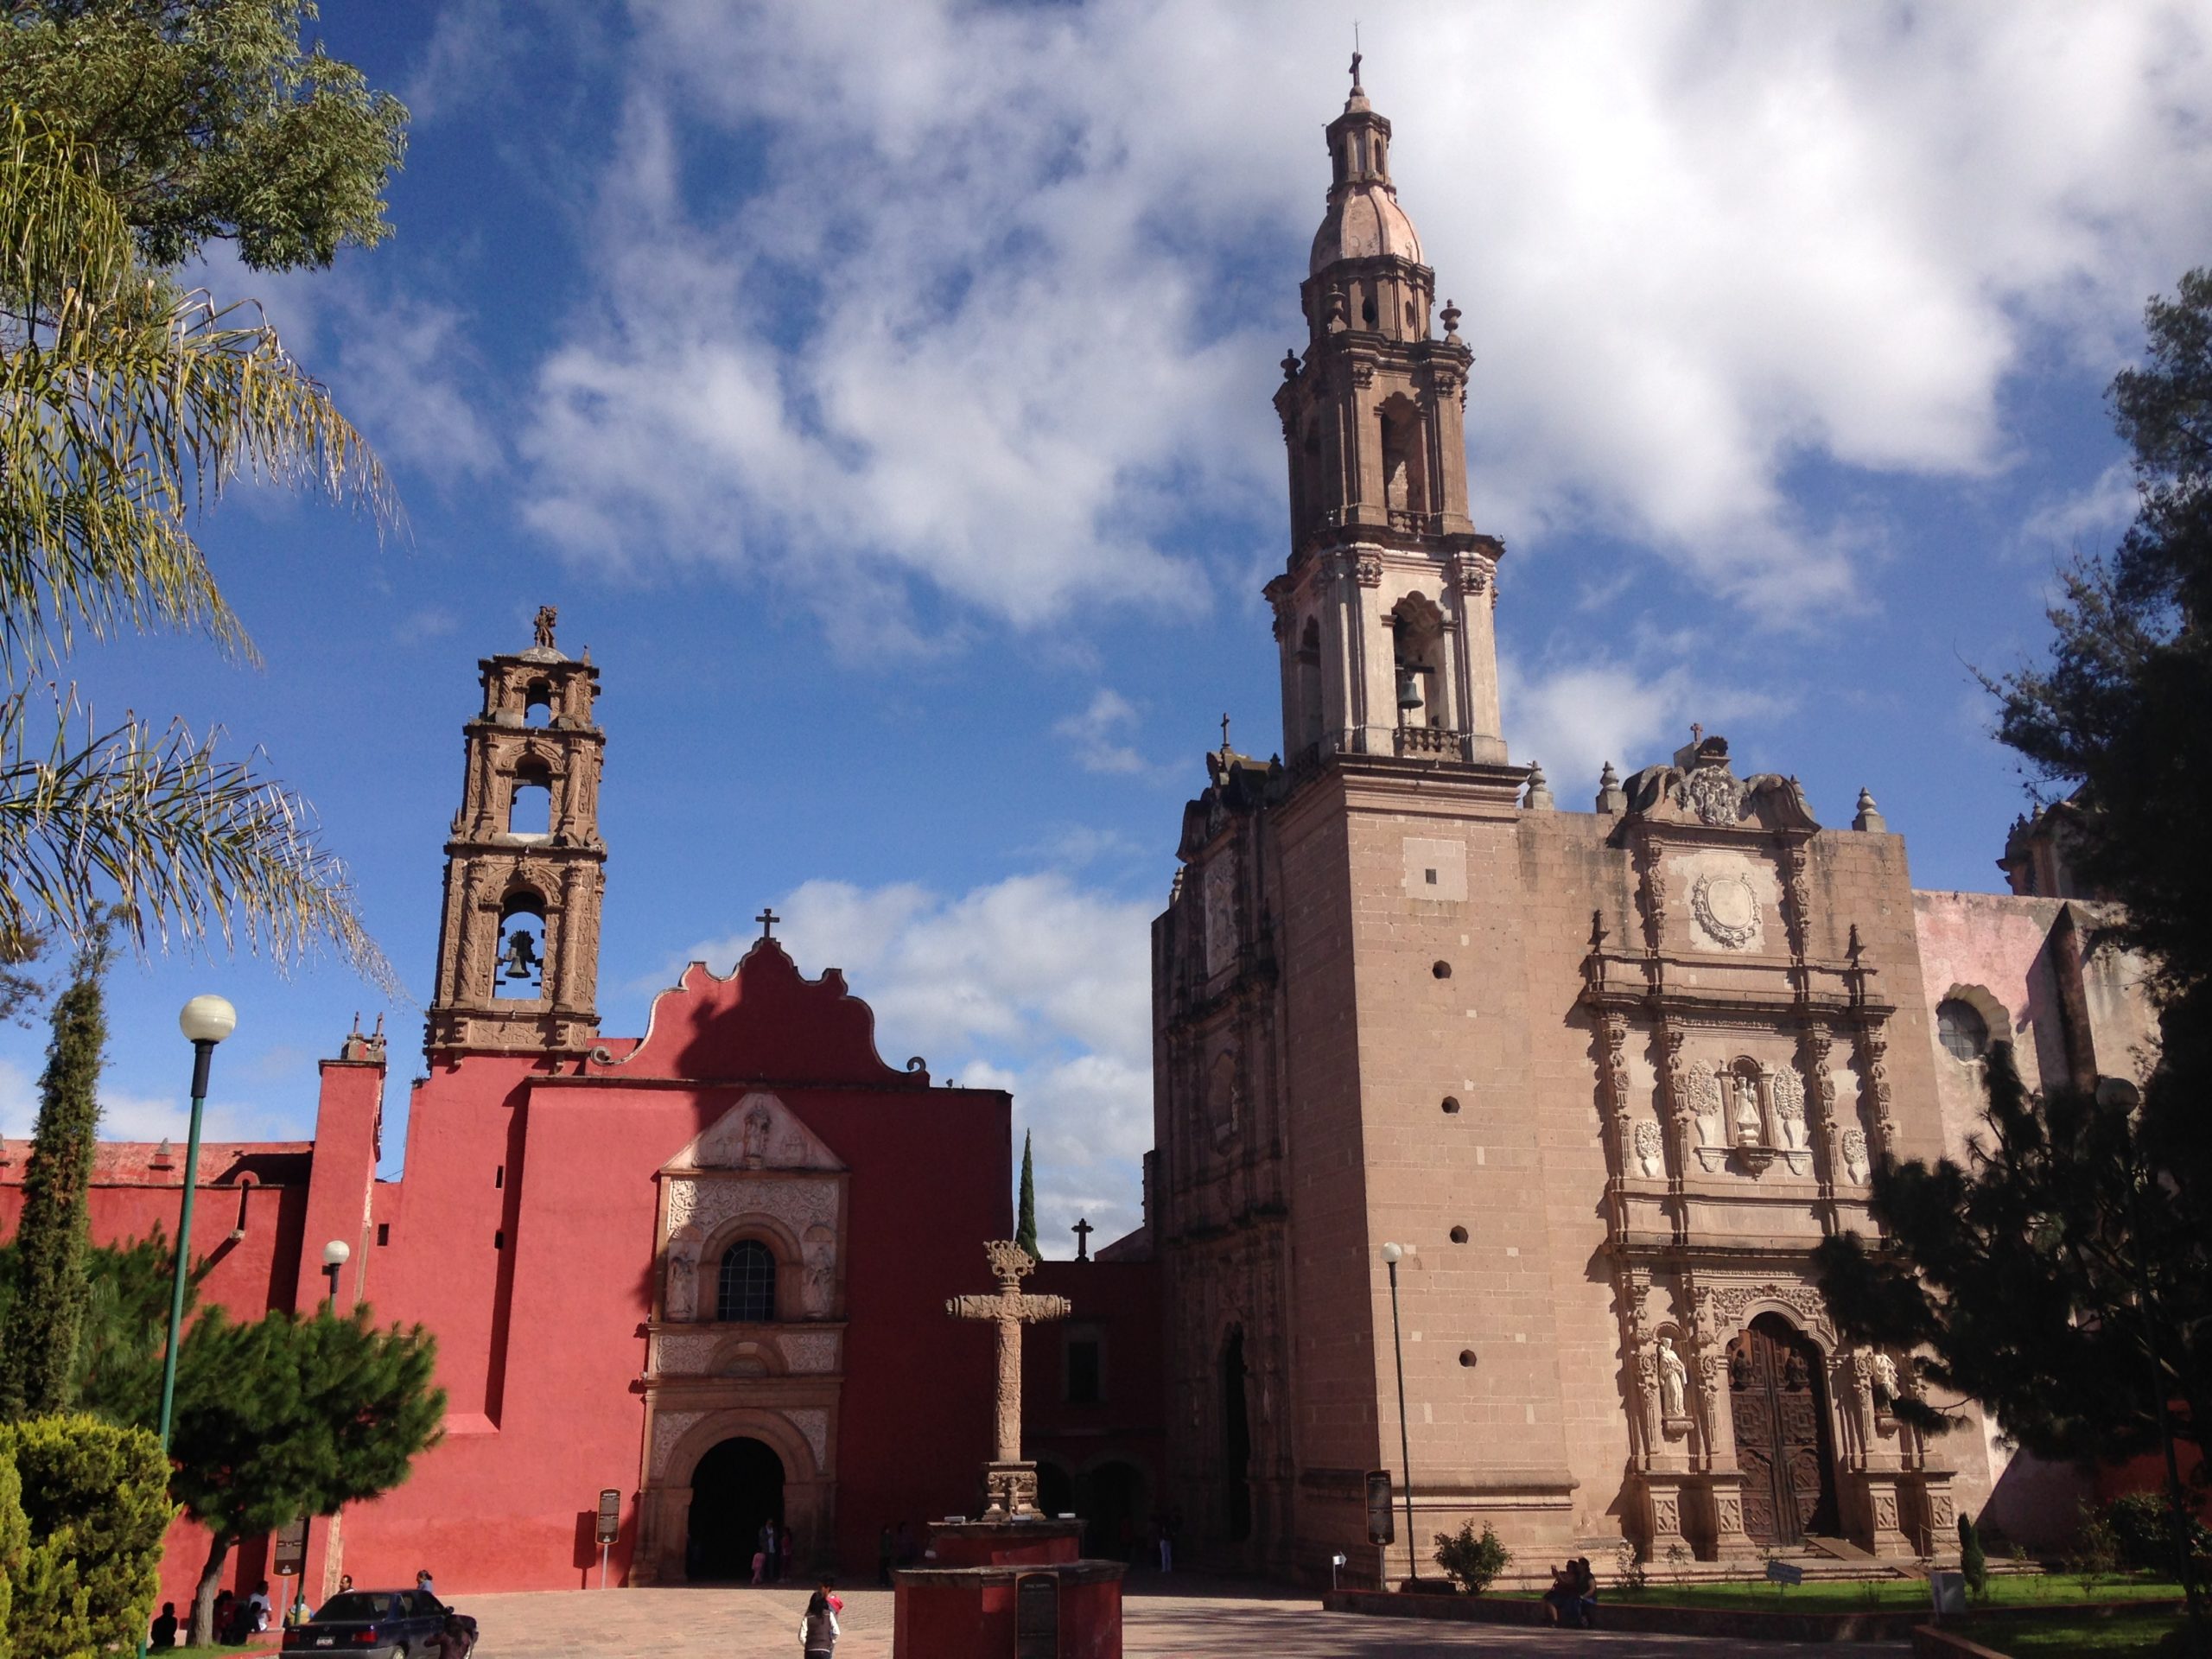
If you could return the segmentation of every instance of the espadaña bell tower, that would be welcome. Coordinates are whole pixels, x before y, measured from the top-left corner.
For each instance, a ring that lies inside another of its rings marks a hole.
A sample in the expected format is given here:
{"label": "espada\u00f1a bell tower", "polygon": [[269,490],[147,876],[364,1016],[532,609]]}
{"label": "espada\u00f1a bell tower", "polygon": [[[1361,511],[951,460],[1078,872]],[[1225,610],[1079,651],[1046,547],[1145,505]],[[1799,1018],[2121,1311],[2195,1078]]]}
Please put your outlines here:
{"label": "espada\u00f1a bell tower", "polygon": [[1447,301],[1433,334],[1435,280],[1389,176],[1390,122],[1370,107],[1354,59],[1351,95],[1326,134],[1333,168],[1325,217],[1313,242],[1301,300],[1309,333],[1305,356],[1287,355],[1275,401],[1289,454],[1292,552],[1287,569],[1268,587],[1281,651],[1285,756],[1292,764],[1335,752],[1503,763],[1492,615],[1500,541],[1475,531],[1469,514],[1462,421],[1471,353],[1458,336],[1459,310]]}
{"label": "espada\u00f1a bell tower", "polygon": [[604,738],[594,715],[598,676],[588,655],[572,660],[555,646],[555,610],[543,607],[531,648],[480,660],[482,705],[464,728],[466,765],[463,795],[448,840],[435,996],[429,1010],[426,1048],[432,1055],[473,1052],[582,1052],[597,1039],[596,975],[607,850],[597,823]]}

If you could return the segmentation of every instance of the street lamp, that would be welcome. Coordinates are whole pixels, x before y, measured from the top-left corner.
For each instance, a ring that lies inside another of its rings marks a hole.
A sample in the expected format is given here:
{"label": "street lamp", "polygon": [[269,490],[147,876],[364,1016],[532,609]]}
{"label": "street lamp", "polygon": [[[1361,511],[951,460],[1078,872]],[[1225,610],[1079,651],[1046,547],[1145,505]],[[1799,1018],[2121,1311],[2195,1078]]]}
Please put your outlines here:
{"label": "street lamp", "polygon": [[1417,1585],[1420,1578],[1414,1535],[1410,1473],[1409,1434],[1407,1419],[1398,1293],[1398,1264],[1407,1252],[1395,1242],[1385,1242],[1380,1252],[1389,1270],[1402,1445],[1402,1468],[1404,1478],[1404,1494],[1410,1578]]}
{"label": "street lamp", "polygon": [[350,1247],[343,1240],[333,1240],[326,1243],[322,1252],[323,1271],[329,1281],[328,1306],[334,1314],[336,1311],[340,1271],[350,1257]]}
{"label": "street lamp", "polygon": [[169,1444],[181,1325],[188,1269],[198,1152],[213,1053],[215,1046],[234,1031],[238,1020],[232,1005],[219,995],[203,995],[190,999],[179,1014],[180,1029],[194,1047],[194,1061],[191,1084],[189,1128],[162,1377],[158,1433],[164,1453]]}

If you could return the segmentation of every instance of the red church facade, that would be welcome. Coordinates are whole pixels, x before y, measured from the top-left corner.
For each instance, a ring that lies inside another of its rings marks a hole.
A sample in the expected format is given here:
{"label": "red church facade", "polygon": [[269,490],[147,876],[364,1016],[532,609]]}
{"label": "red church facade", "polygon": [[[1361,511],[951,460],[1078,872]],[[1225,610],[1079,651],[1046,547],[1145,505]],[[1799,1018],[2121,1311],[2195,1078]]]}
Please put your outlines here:
{"label": "red church facade", "polygon": [[[946,1300],[985,1283],[984,1241],[1011,1236],[1011,1097],[997,1090],[934,1086],[921,1060],[890,1066],[876,1052],[873,1015],[834,969],[807,978],[767,929],[727,978],[696,963],[655,1001],[642,1039],[601,1038],[593,1005],[605,849],[597,835],[596,670],[554,649],[549,615],[531,651],[483,661],[484,708],[467,725],[465,796],[453,828],[426,1076],[412,1085],[403,1179],[377,1180],[387,1065],[383,1039],[353,1033],[324,1065],[313,1143],[203,1147],[191,1249],[206,1268],[201,1298],[246,1318],[265,1308],[310,1309],[326,1294],[325,1243],[347,1244],[336,1299],[436,1335],[446,1434],[398,1490],[312,1526],[305,1574],[314,1600],[346,1573],[360,1584],[404,1584],[429,1567],[444,1593],[595,1585],[594,1511],[603,1490],[620,1495],[610,1584],[747,1577],[761,1522],[789,1527],[794,1567],[873,1576],[881,1529],[974,1509],[989,1440],[993,1351],[986,1334],[947,1319]],[[1091,1373],[1071,1390],[1057,1377],[1069,1351],[1049,1326],[1032,1333],[1033,1432],[1058,1437],[1069,1491],[1097,1484],[1120,1512],[1157,1489],[1157,1300],[1142,1262],[1062,1264],[1085,1332],[1122,1370],[1103,1398]],[[169,1146],[102,1146],[92,1197],[93,1235],[103,1243],[174,1229],[184,1172]],[[180,1522],[164,1565],[162,1597],[182,1602],[205,1557],[205,1533]],[[0,1142],[0,1232],[13,1233],[27,1145]],[[275,1578],[267,1540],[244,1548],[228,1582]],[[1087,1309],[1085,1275],[1106,1294]]]}

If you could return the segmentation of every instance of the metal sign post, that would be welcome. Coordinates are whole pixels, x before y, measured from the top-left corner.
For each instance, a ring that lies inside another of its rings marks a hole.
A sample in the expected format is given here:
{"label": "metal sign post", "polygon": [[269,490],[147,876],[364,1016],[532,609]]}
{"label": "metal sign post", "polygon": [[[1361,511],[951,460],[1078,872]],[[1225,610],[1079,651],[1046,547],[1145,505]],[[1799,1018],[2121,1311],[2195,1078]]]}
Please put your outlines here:
{"label": "metal sign post", "polygon": [[607,1588],[608,1561],[611,1546],[619,1535],[620,1518],[620,1493],[615,1489],[602,1489],[599,1495],[595,1529],[595,1535],[601,1549],[600,1589]]}

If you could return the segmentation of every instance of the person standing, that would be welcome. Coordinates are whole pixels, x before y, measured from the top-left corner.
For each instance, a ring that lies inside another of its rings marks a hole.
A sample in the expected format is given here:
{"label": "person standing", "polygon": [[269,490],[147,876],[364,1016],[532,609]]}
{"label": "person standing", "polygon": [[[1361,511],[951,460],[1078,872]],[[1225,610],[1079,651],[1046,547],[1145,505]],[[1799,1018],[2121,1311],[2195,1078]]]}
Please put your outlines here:
{"label": "person standing", "polygon": [[764,1522],[759,1531],[757,1541],[764,1560],[766,1581],[772,1583],[777,1579],[779,1562],[779,1530],[772,1516]]}
{"label": "person standing", "polygon": [[777,1576],[780,1580],[791,1578],[794,1549],[794,1537],[787,1525],[781,1531],[779,1541],[779,1562]]}
{"label": "person standing", "polygon": [[840,1631],[837,1618],[826,1585],[818,1587],[810,1598],[798,1630],[805,1659],[831,1659]]}
{"label": "person standing", "polygon": [[878,1544],[878,1576],[880,1586],[891,1587],[893,1583],[892,1575],[896,1549],[895,1535],[893,1528],[887,1522],[880,1531]]}

